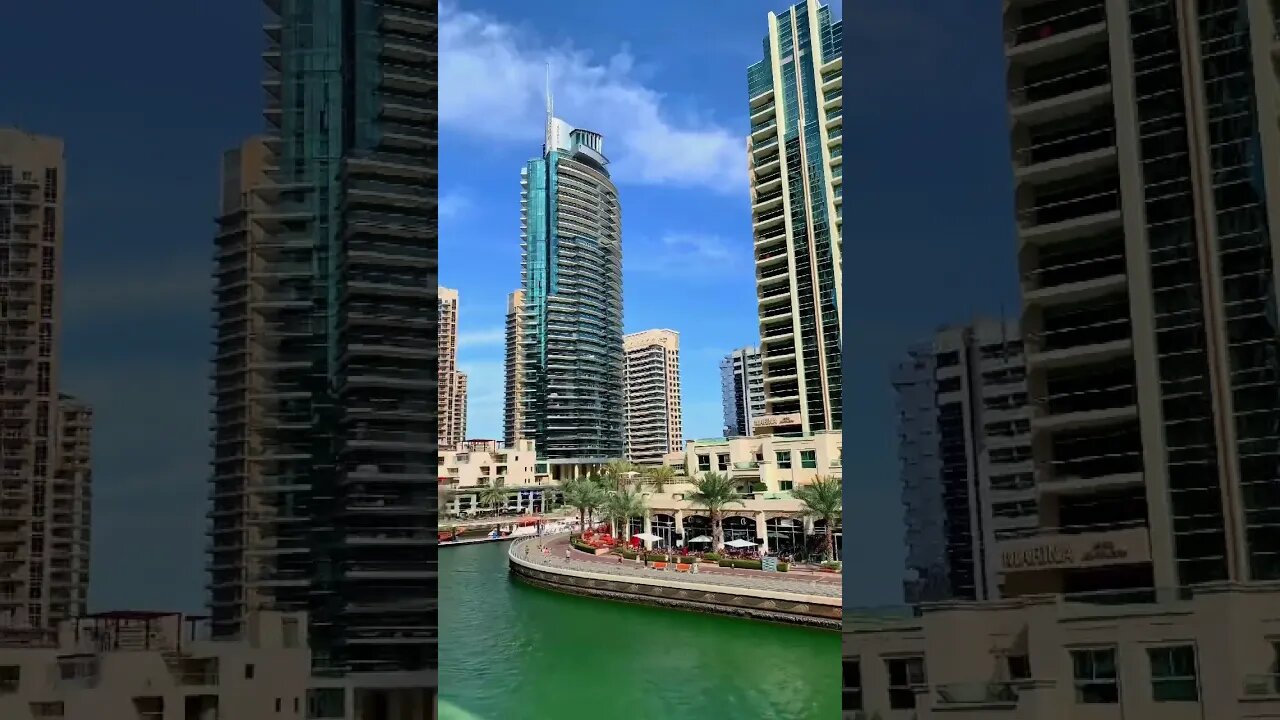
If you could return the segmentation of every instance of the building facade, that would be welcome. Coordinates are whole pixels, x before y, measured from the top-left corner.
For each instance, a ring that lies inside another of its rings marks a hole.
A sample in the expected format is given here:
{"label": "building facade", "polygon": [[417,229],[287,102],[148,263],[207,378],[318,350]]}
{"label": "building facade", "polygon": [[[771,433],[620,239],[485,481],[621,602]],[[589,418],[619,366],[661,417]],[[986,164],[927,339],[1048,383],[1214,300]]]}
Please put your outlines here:
{"label": "building facade", "polygon": [[465,410],[465,402],[460,403],[461,393],[458,385],[459,377],[457,358],[459,299],[457,290],[438,286],[438,348],[437,352],[438,368],[439,446],[450,447],[462,441],[465,434],[465,421],[457,414],[460,404]]}
{"label": "building facade", "polygon": [[722,402],[724,425],[723,434],[727,438],[752,436],[753,419],[764,416],[765,407],[763,369],[759,349],[752,347],[746,347],[735,350],[723,358],[720,363]]}
{"label": "building facade", "polygon": [[1016,322],[980,319],[968,325],[940,330],[932,341],[910,348],[905,359],[895,368],[893,382],[898,399],[899,458],[906,531],[907,563],[904,596],[908,603],[954,599],[980,600],[999,596],[1000,578],[992,555],[998,542],[1031,534],[1038,528],[1029,432],[1030,405],[1027,400],[1022,345]]}
{"label": "building facade", "polygon": [[468,378],[467,374],[462,372],[456,372],[454,378],[454,397],[452,421],[455,427],[454,434],[460,441],[465,439],[467,426]]}
{"label": "building facade", "polygon": [[[309,3],[269,2],[264,63],[267,132],[250,154],[231,153],[225,161],[218,248],[215,456],[211,491],[210,598],[213,631],[220,637],[238,634],[250,610],[309,611],[312,658],[318,673],[366,678],[385,687],[433,685],[435,660],[436,462],[437,421],[436,112],[437,4],[423,0],[387,0],[357,4],[322,0]],[[243,172],[246,156],[254,155],[255,171]]]}
{"label": "building facade", "polygon": [[803,433],[841,429],[841,367],[842,26],[818,0],[804,0],[780,15],[769,13],[763,59],[750,67],[747,74],[750,123],[748,146],[760,335],[766,409],[750,432]]}
{"label": "building facade", "polygon": [[451,515],[461,515],[494,509],[494,503],[487,501],[483,494],[487,488],[498,487],[510,490],[498,507],[513,511],[529,509],[542,510],[559,495],[547,462],[539,459],[533,441],[523,440],[511,446],[488,440],[465,441],[452,448],[440,450],[438,460],[441,485],[450,492],[448,511]]}
{"label": "building facade", "polygon": [[509,447],[515,446],[523,437],[524,416],[522,411],[521,402],[524,387],[522,318],[524,292],[517,290],[508,295],[505,331],[504,391],[504,444]]}
{"label": "building facade", "polygon": [[0,340],[0,357],[5,369],[0,384],[3,430],[0,446],[0,619],[7,625],[46,628],[86,610],[89,582],[90,506],[89,429],[91,415],[86,405],[59,392],[60,269],[62,265],[66,192],[64,146],[61,139],[0,128]]}
{"label": "building facade", "polygon": [[[674,468],[679,477],[660,492],[644,492],[648,513],[644,519],[632,519],[630,533],[648,532],[661,537],[657,545],[672,547],[700,536],[712,536],[711,521],[707,510],[688,498],[694,488],[686,478],[699,478],[710,471],[729,476],[737,488],[741,502],[724,507],[722,522],[724,540],[743,539],[755,542],[761,551],[788,554],[817,551],[818,543],[825,541],[825,522],[806,516],[804,505],[790,491],[821,477],[842,478],[842,435],[834,431],[805,436],[770,436],[696,440],[688,442],[683,450],[666,455],[665,464]],[[840,558],[842,526],[838,520],[832,529],[836,558]]]}
{"label": "building facade", "polygon": [[649,466],[662,465],[664,456],[681,449],[683,442],[679,353],[679,334],[671,330],[648,330],[624,335],[625,371],[625,405],[626,459],[633,464]]}
{"label": "building facade", "polygon": [[521,173],[522,279],[523,300],[520,331],[522,376],[517,401],[522,422],[521,438],[532,440],[545,458],[563,461],[596,462],[624,457],[624,369],[623,365],[621,208],[602,148],[603,136],[588,130],[574,128],[552,114],[549,99],[544,154],[528,162]]}

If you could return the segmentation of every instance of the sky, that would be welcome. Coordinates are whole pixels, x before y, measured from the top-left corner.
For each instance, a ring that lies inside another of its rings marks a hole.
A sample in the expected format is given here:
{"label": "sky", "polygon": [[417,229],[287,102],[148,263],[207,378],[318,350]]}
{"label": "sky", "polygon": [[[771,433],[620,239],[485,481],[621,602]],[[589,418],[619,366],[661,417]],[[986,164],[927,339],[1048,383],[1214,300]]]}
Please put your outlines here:
{"label": "sky", "polygon": [[[95,406],[92,607],[198,610],[203,606],[205,497],[209,455],[210,275],[220,153],[261,129],[261,6],[252,0],[213,2],[123,0],[113,3],[47,2],[8,4],[0,35],[0,124],[66,138],[68,163],[60,387]],[[544,62],[552,62],[557,115],[602,133],[622,199],[626,330],[668,327],[680,331],[687,437],[720,434],[718,360],[726,351],[756,342],[745,145],[745,71],[760,56],[766,13],[786,4],[755,0],[625,3],[561,0],[552,14],[529,2],[468,0],[446,4],[441,17],[441,283],[460,290],[460,364],[472,374],[469,436],[500,436],[500,337],[506,296],[519,282],[519,169],[541,146]],[[1015,307],[1012,208],[998,4],[917,0],[860,0],[845,11],[845,169],[846,561],[859,582],[846,594],[852,604],[890,603],[901,597],[902,537],[890,368],[908,344],[941,324]]]}

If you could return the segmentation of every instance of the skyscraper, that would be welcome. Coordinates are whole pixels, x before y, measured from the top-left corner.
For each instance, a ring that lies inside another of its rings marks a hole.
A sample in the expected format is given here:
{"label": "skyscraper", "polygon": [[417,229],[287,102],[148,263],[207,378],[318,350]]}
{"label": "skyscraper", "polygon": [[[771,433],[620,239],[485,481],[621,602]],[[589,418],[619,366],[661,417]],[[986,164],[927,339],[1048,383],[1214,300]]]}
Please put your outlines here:
{"label": "skyscraper", "polygon": [[452,448],[463,440],[461,422],[458,416],[459,398],[457,356],[459,298],[457,290],[438,287],[438,369],[439,447]]}
{"label": "skyscraper", "polygon": [[766,411],[751,432],[807,433],[841,428],[841,361],[842,27],[817,0],[804,0],[780,15],[769,13],[763,58],[747,71],[750,125],[748,141],[757,286]]}
{"label": "skyscraper", "polygon": [[0,128],[0,326],[0,362],[5,367],[0,382],[3,436],[0,440],[0,585],[0,624],[46,628],[86,612],[89,581],[90,474],[88,464],[89,408],[73,398],[58,393],[60,289],[66,183],[63,140]]}
{"label": "skyscraper", "polygon": [[592,462],[623,458],[624,452],[621,213],[617,191],[610,178],[600,133],[572,127],[553,115],[549,96],[543,155],[528,162],[521,173],[522,280],[523,306],[520,329],[522,378],[518,400],[523,439],[535,441],[540,458]]}
{"label": "skyscraper", "polygon": [[522,322],[524,292],[518,290],[509,294],[506,318],[504,377],[504,446],[509,447],[516,447],[524,432],[521,402],[524,381],[523,364]]}
{"label": "skyscraper", "polygon": [[720,367],[724,426],[723,433],[726,438],[752,436],[753,418],[762,417],[765,410],[763,371],[759,350],[754,347],[745,347],[733,351],[721,360]]}
{"label": "skyscraper", "polygon": [[679,334],[674,330],[658,329],[624,335],[625,369],[625,402],[626,460],[638,465],[661,465],[666,454],[683,450],[683,434],[679,356]]}
{"label": "skyscraper", "polygon": [[454,425],[453,432],[460,442],[466,440],[467,420],[468,380],[467,374],[459,371],[454,374],[454,401],[451,421]]}
{"label": "skyscraper", "polygon": [[[1273,99],[1280,89],[1271,59],[1274,13],[1264,2],[1157,0],[1142,3],[1012,4],[1006,12],[1018,238],[1030,393],[1036,402],[1031,427],[1040,498],[1041,537],[1005,543],[1007,591],[1020,593],[1089,591],[1133,599],[1153,598],[1158,590],[1218,581],[1258,581],[1280,579],[1280,443],[1280,359],[1276,315],[1276,227],[1280,227],[1280,129],[1274,121]],[[1045,560],[1027,560],[1042,545],[1054,549]]]}
{"label": "skyscraper", "polygon": [[213,628],[220,635],[242,632],[247,611],[256,606],[309,612],[313,663],[319,673],[365,678],[378,674],[377,685],[417,697],[434,684],[435,637],[437,397],[436,212],[436,3],[420,0],[272,2],[264,54],[268,136],[226,156],[218,239],[218,343],[210,563]]}
{"label": "skyscraper", "polygon": [[957,599],[982,600],[999,597],[999,580],[993,551],[999,541],[1024,536],[1036,527],[1036,494],[1030,458],[1029,415],[1021,341],[1016,322],[980,319],[971,324],[939,330],[931,341],[911,347],[892,375],[898,399],[898,430],[900,475],[906,525],[907,573],[903,592],[908,603]]}

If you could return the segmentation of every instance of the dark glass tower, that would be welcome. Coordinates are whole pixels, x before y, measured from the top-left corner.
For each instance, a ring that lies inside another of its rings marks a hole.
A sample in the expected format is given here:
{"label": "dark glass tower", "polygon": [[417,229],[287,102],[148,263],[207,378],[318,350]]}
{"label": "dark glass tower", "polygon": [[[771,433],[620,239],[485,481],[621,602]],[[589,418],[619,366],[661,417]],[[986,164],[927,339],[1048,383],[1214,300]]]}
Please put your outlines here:
{"label": "dark glass tower", "polygon": [[262,172],[252,184],[240,173],[225,182],[218,257],[240,256],[241,266],[220,265],[211,558],[211,609],[216,632],[241,632],[248,611],[258,607],[308,611],[317,674],[370,677],[386,688],[434,685],[436,657],[436,499],[437,5],[427,0],[273,0],[264,55],[268,134],[260,143]]}

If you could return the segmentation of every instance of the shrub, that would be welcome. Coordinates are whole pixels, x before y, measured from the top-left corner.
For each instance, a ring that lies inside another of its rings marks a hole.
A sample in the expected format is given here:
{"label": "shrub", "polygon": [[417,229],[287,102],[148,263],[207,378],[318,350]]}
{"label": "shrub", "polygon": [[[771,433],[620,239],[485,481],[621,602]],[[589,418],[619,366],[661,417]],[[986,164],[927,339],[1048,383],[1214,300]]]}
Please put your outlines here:
{"label": "shrub", "polygon": [[[720,567],[762,570],[762,562],[758,560],[732,559],[721,559],[718,563]],[[785,562],[779,561],[777,565],[778,571],[783,572],[789,571],[789,564]]]}
{"label": "shrub", "polygon": [[825,569],[832,570],[839,572],[842,567],[842,563],[839,561],[825,561],[821,563],[821,567]]}
{"label": "shrub", "polygon": [[596,552],[596,548],[588,543],[584,542],[578,537],[571,538],[571,543],[573,547],[581,551],[593,554]]}

